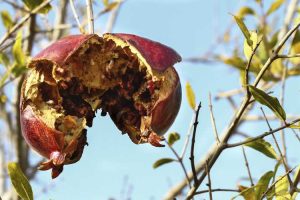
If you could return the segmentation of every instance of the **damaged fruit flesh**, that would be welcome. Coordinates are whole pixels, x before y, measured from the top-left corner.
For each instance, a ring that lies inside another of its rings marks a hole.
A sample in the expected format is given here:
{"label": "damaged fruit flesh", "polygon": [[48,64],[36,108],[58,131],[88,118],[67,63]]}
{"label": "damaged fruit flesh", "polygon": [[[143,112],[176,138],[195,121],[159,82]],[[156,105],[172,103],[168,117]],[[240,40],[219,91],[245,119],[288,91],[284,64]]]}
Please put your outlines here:
{"label": "damaged fruit flesh", "polygon": [[[142,58],[137,49],[115,35],[108,34],[102,38],[96,35],[79,36],[71,36],[61,40],[47,48],[35,57],[29,65],[32,70],[24,82],[22,90],[21,113],[21,124],[24,137],[29,144],[38,152],[49,160],[41,165],[41,169],[52,169],[52,177],[56,178],[62,170],[64,164],[70,164],[79,160],[86,144],[86,126],[91,127],[97,110],[101,109],[101,115],[105,116],[107,112],[111,118],[121,132],[126,133],[134,143],[150,143],[155,146],[160,146],[161,137],[173,122],[179,110],[181,99],[181,91],[179,79],[175,69],[171,66],[154,70],[149,65],[146,58]],[[69,49],[57,50],[58,47],[69,43]],[[181,58],[176,54],[177,62]]]}

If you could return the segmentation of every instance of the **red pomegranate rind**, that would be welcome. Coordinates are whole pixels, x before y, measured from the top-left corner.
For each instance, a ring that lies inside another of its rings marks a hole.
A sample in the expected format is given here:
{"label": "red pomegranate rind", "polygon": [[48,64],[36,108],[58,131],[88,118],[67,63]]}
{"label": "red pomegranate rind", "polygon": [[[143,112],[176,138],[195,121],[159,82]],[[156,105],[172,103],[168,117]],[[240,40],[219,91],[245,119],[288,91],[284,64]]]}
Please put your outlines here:
{"label": "red pomegranate rind", "polygon": [[177,85],[173,88],[172,89],[172,93],[165,99],[157,103],[155,107],[153,108],[152,115],[151,128],[159,135],[163,135],[167,131],[174,121],[178,113],[180,108],[182,95],[181,92],[181,86],[178,75],[174,68],[173,67],[176,77],[177,81],[176,79]]}
{"label": "red pomegranate rind", "polygon": [[29,65],[29,67],[34,67],[33,63],[36,61],[44,59],[49,60],[59,65],[63,65],[66,60],[77,50],[82,46],[82,44],[89,40],[90,38],[95,37],[100,37],[95,34],[91,34],[89,35],[73,35],[65,37],[55,42],[43,50],[33,58],[32,62]]}
{"label": "red pomegranate rind", "polygon": [[136,48],[144,58],[151,67],[151,68],[160,72],[164,71],[169,67],[173,66],[176,63],[181,61],[181,56],[175,51],[171,48],[163,44],[138,36],[132,34],[114,33],[116,34],[114,34],[110,33],[105,35],[111,35],[116,37],[126,42],[130,45]]}
{"label": "red pomegranate rind", "polygon": [[36,151],[46,158],[50,159],[50,155],[51,153],[56,151],[61,152],[63,148],[64,144],[64,138],[63,133],[60,132],[54,129],[49,128],[45,123],[43,123],[41,119],[37,118],[37,117],[30,106],[26,106],[26,108],[22,109],[21,110],[21,127],[23,136],[28,144]]}

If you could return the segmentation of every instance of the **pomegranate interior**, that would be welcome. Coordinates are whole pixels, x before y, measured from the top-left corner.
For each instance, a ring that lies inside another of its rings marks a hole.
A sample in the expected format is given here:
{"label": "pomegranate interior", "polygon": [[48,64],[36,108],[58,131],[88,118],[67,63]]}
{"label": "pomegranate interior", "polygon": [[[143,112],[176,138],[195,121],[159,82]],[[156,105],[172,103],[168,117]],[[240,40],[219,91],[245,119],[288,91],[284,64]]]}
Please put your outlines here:
{"label": "pomegranate interior", "polygon": [[124,133],[131,133],[130,137],[134,143],[147,142],[142,139],[151,131],[147,125],[147,121],[151,114],[152,109],[159,97],[159,92],[163,76],[155,76],[148,71],[146,66],[140,62],[137,56],[131,52],[130,48],[117,46],[113,40],[104,40],[101,38],[92,38],[66,60],[65,65],[59,66],[49,61],[39,61],[34,68],[27,79],[25,87],[25,96],[27,103],[29,103],[47,125],[60,131],[65,133],[65,148],[70,141],[78,139],[81,135],[86,133],[85,126],[91,127],[96,110],[101,109],[101,115],[105,116],[107,112],[119,129]]}

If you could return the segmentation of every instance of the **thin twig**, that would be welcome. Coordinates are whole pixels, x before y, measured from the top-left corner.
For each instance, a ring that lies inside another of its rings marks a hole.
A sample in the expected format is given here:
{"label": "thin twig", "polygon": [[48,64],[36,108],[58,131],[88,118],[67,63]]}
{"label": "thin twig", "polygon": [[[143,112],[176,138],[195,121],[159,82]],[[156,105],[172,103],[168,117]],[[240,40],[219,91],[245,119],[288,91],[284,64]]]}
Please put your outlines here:
{"label": "thin twig", "polygon": [[187,172],[187,171],[182,160],[176,151],[169,143],[166,139],[165,142],[171,150],[177,159],[177,160],[181,166],[182,169],[184,173],[186,178],[187,184],[189,187],[190,189],[191,187],[191,186]]}
{"label": "thin twig", "polygon": [[291,129],[298,141],[299,143],[300,141],[300,137],[297,132],[293,129]]}
{"label": "thin twig", "polygon": [[[277,149],[279,153],[284,167],[286,172],[290,171],[289,170],[289,168],[287,164],[284,159],[283,155],[278,143],[276,138],[273,132],[272,134],[271,134],[273,138]],[[293,183],[289,175],[287,175],[288,180],[291,188],[292,188],[293,184]]]}
{"label": "thin twig", "polygon": [[214,116],[212,103],[211,98],[211,93],[209,93],[209,104],[210,116],[213,129],[213,130],[215,137],[215,138],[218,143],[220,143],[220,139],[219,138],[217,129],[215,121],[215,117]]}
{"label": "thin twig", "polygon": [[193,130],[191,145],[191,149],[190,158],[191,166],[193,174],[194,185],[197,185],[198,182],[196,170],[195,168],[194,155],[195,139],[197,130],[198,122],[198,118],[201,106],[201,101],[198,106],[196,111],[195,120],[193,126],[194,127]]}
{"label": "thin twig", "polygon": [[193,126],[194,120],[195,122],[196,113],[194,112],[193,116],[188,129],[188,133],[187,133],[186,137],[182,150],[180,157],[182,160],[184,157],[186,152],[190,139],[191,133],[192,135]]}
{"label": "thin twig", "polygon": [[[287,163],[286,163],[283,155],[279,145],[275,136],[273,132],[272,134],[271,134],[273,138],[277,149],[279,153],[283,164],[286,171],[287,173],[289,170]],[[266,117],[265,113],[262,107],[260,107],[261,111],[262,111],[263,115],[265,118],[265,120],[269,128],[270,133],[272,130],[272,129],[269,123],[267,118]],[[290,186],[292,187],[292,181],[289,175],[287,175]],[[279,130],[281,131],[284,129]]]}
{"label": "thin twig", "polygon": [[264,111],[262,107],[260,107],[261,110],[266,123],[267,123],[267,125],[269,129],[269,131],[272,131],[272,129],[268,120]]}
{"label": "thin twig", "polygon": [[211,182],[210,173],[210,169],[208,167],[208,160],[206,163],[206,172],[208,175],[208,184],[207,185],[209,189],[209,194],[210,200],[214,199],[213,198],[211,188]]}
{"label": "thin twig", "polygon": [[286,59],[291,58],[295,58],[300,57],[300,54],[291,54],[287,55],[278,55],[277,58]]}
{"label": "thin twig", "polygon": [[[235,189],[223,189],[220,188],[216,189],[211,189],[211,192],[237,192],[241,192],[239,190]],[[200,195],[201,194],[210,192],[209,190],[201,190],[203,191],[199,191],[194,194],[196,195]]]}
{"label": "thin twig", "polygon": [[70,6],[74,17],[80,32],[83,34],[85,34],[85,30],[84,29],[80,22],[78,15],[75,8],[74,2],[73,0],[69,0],[70,2]]}
{"label": "thin twig", "polygon": [[256,52],[256,51],[258,48],[263,39],[264,38],[260,38],[259,42],[256,45],[254,49],[253,49],[250,57],[246,67],[245,70],[245,79],[246,95],[249,96],[250,96],[250,93],[248,85],[249,85],[249,72],[252,61],[253,58]]}
{"label": "thin twig", "polygon": [[297,119],[291,122],[284,125],[285,126],[279,126],[281,127],[271,130],[273,131],[266,132],[255,137],[247,139],[247,140],[241,142],[229,144],[224,145],[224,148],[233,148],[239,146],[244,145],[251,142],[258,140],[277,132],[283,129],[287,128],[292,125],[298,122],[300,122],[300,118]]}
{"label": "thin twig", "polygon": [[249,178],[251,185],[252,186],[254,186],[254,184],[251,173],[247,157],[245,151],[244,147],[242,145],[243,158],[244,156],[245,163],[247,170]]}
{"label": "thin twig", "polygon": [[[281,82],[280,99],[280,103],[282,107],[284,106],[284,102],[285,88],[286,81],[288,68],[287,69],[287,65],[286,65],[283,70]],[[287,160],[286,152],[287,150],[285,137],[284,130],[281,130],[280,133],[282,143],[283,153],[283,159],[284,159],[286,163],[288,163]],[[281,121],[281,125],[284,125],[284,123],[285,122]]]}
{"label": "thin twig", "polygon": [[65,29],[57,28],[64,24],[65,24],[66,19],[67,15],[68,2],[70,2],[67,0],[61,0],[59,3],[57,10],[57,14],[55,19],[55,23],[52,36],[52,41],[55,41],[62,37],[63,34],[64,36]]}
{"label": "thin twig", "polygon": [[87,13],[88,21],[88,26],[89,34],[94,34],[94,22],[93,9],[92,0],[86,0]]}
{"label": "thin twig", "polygon": [[[247,121],[260,121],[265,120],[265,118],[264,116],[256,115],[249,115],[242,118]],[[275,121],[279,120],[277,116],[275,115],[267,115],[266,118],[269,120],[267,121],[275,120]],[[286,119],[289,120],[293,120],[299,118],[300,116],[294,115],[287,115]]]}
{"label": "thin twig", "polygon": [[13,34],[19,29],[30,19],[33,14],[35,14],[50,3],[53,0],[46,0],[34,9],[29,13],[27,14],[16,24],[7,32],[5,34],[0,40],[0,47],[5,43],[7,39],[9,39],[12,35]]}

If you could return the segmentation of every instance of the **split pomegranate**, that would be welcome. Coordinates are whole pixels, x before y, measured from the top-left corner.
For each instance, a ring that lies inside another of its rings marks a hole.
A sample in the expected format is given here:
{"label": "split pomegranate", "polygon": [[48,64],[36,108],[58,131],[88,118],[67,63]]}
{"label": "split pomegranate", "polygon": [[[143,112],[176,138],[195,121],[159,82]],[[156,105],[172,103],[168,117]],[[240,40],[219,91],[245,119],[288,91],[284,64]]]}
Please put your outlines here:
{"label": "split pomegranate", "polygon": [[105,116],[107,112],[121,132],[128,135],[135,144],[149,143],[155,146],[161,146],[162,136],[172,124],[179,110],[181,101],[181,88],[178,75],[174,68],[173,64],[181,60],[180,56],[172,49],[162,44],[135,35],[125,34],[106,34],[102,37],[93,34],[89,35],[75,35],[66,37],[54,43],[36,55],[28,65],[31,70],[23,83],[20,108],[22,133],[28,144],[37,152],[49,160],[41,164],[40,170],[52,169],[52,178],[56,177],[62,172],[64,164],[71,164],[78,161],[81,157],[84,147],[87,143],[86,126],[91,127],[97,110],[101,109],[101,115]]}

